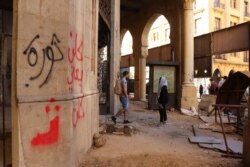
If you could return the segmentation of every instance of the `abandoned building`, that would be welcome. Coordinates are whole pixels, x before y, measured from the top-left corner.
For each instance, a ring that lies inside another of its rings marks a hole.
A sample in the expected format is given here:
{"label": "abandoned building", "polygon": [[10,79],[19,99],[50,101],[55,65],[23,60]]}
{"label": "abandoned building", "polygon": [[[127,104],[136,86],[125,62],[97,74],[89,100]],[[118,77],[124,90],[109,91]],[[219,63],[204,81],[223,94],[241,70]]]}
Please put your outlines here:
{"label": "abandoned building", "polygon": [[[99,114],[114,114],[119,110],[120,104],[118,96],[114,94],[115,81],[120,77],[120,69],[124,67],[135,66],[135,73],[133,85],[134,89],[134,100],[141,101],[148,99],[150,105],[154,108],[151,102],[155,97],[155,92],[152,88],[146,98],[146,86],[145,67],[149,64],[151,79],[155,70],[170,70],[172,78],[172,85],[170,95],[170,104],[176,109],[194,107],[198,109],[197,91],[194,85],[195,68],[201,71],[207,70],[207,75],[212,75],[211,62],[211,55],[229,53],[235,51],[249,51],[250,45],[250,21],[230,28],[199,36],[194,38],[193,21],[193,0],[43,0],[0,0],[0,46],[1,64],[1,118],[3,122],[1,126],[1,139],[6,146],[0,159],[6,164],[10,164],[14,167],[51,167],[60,166],[64,167],[77,166],[83,154],[87,152],[92,145],[94,134],[99,132]],[[170,39],[171,43],[155,53],[151,54],[148,47],[148,34],[153,23],[161,14],[167,19],[171,28]],[[133,39],[133,54],[129,57],[121,57],[120,43],[127,29],[131,32]],[[250,167],[250,124],[246,123],[244,129],[244,147],[243,160],[245,165]]]}

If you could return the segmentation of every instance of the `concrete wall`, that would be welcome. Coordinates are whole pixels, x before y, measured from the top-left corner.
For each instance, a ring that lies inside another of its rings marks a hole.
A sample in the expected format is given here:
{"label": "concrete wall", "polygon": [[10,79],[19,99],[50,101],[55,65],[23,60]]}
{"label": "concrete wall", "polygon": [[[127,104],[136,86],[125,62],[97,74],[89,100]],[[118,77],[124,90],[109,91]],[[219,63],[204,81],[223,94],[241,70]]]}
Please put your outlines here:
{"label": "concrete wall", "polygon": [[97,32],[98,0],[73,0],[69,1],[63,0],[45,0],[41,1],[19,0],[14,0],[13,51],[12,95],[13,145],[13,166],[34,167],[77,166],[84,152],[88,150],[92,144],[92,137],[94,133],[98,131],[98,113],[99,111],[98,104],[96,58],[97,52]]}

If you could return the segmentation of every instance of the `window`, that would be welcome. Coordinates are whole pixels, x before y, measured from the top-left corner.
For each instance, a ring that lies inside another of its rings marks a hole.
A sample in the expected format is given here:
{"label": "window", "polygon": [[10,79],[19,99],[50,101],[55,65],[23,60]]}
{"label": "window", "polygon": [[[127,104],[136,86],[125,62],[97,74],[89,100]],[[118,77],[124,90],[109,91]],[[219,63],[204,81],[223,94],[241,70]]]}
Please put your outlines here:
{"label": "window", "polygon": [[238,0],[230,0],[230,4],[231,8],[238,9]]}
{"label": "window", "polygon": [[151,31],[151,42],[155,42],[158,41],[159,37],[159,35],[158,28],[160,27],[156,27],[155,29],[154,27]]}
{"label": "window", "polygon": [[221,59],[226,60],[226,58],[225,54],[218,54],[213,57],[216,59]]}
{"label": "window", "polygon": [[231,53],[232,56],[237,57],[237,52],[233,52],[235,53]]}
{"label": "window", "polygon": [[168,28],[166,28],[164,32],[165,33],[164,38],[165,36],[164,42],[167,42],[169,38],[170,33],[169,35],[170,31],[170,29]]}
{"label": "window", "polygon": [[200,18],[196,19],[195,20],[195,29],[194,27],[195,33],[194,31],[195,35],[200,35],[202,32],[202,22],[201,24],[202,19]]}
{"label": "window", "polygon": [[153,41],[157,41],[158,39],[158,32],[154,32],[153,35]]}
{"label": "window", "polygon": [[220,0],[214,0],[214,6],[216,7],[220,7]]}
{"label": "window", "polygon": [[196,0],[194,0],[193,3],[193,9],[196,9],[197,8],[196,4]]}
{"label": "window", "polygon": [[244,16],[248,16],[249,15],[248,12],[248,1],[244,1]]}
{"label": "window", "polygon": [[215,20],[215,30],[219,30],[221,27],[221,19],[216,17]]}
{"label": "window", "polygon": [[230,21],[230,26],[234,26],[238,24],[236,22]]}
{"label": "window", "polygon": [[249,60],[249,56],[248,51],[245,51],[243,54],[243,62],[247,62],[248,64]]}

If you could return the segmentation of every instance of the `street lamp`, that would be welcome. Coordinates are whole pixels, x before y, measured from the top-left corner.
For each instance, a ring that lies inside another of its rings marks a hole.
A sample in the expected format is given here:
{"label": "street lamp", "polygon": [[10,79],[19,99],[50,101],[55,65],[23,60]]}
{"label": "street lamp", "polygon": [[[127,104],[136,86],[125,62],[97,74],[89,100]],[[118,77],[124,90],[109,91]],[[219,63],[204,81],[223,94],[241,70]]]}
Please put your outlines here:
{"label": "street lamp", "polygon": [[206,80],[207,70],[205,68],[204,73],[205,74],[204,81],[205,87],[207,88]]}

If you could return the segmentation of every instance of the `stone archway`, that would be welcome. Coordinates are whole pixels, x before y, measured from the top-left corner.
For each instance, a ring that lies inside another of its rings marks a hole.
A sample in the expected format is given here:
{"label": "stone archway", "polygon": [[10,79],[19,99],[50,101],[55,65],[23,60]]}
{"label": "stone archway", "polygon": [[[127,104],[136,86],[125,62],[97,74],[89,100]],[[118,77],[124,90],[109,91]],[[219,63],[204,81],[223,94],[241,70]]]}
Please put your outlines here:
{"label": "stone archway", "polygon": [[222,76],[221,72],[218,68],[216,69],[215,70],[213,74],[213,78],[214,77],[218,78]]}
{"label": "stone archway", "polygon": [[[153,15],[149,18],[149,19],[144,27],[141,38],[142,49],[142,53],[143,55],[143,50],[144,48],[148,48],[149,44],[148,38],[150,30],[152,29],[150,28],[154,25],[153,24],[157,21],[158,17],[159,19],[162,15],[166,21],[166,24],[169,24],[169,27],[171,27],[169,22],[167,18],[164,15],[157,13]],[[170,35],[169,36],[170,38]]]}
{"label": "stone archway", "polygon": [[228,75],[228,77],[229,77],[235,73],[235,70],[233,69],[231,70],[230,71]]}
{"label": "stone archway", "polygon": [[133,37],[131,33],[128,29],[123,29],[121,32],[121,40],[120,38],[121,42],[120,42],[121,44],[121,56],[131,54],[133,53]]}
{"label": "stone archway", "polygon": [[[138,68],[139,73],[138,73],[140,77],[139,82],[139,94],[140,100],[142,100],[146,99],[146,59],[148,55],[149,41],[148,39],[151,28],[156,21],[160,16],[163,16],[166,20],[166,24],[169,24],[169,28],[170,30],[170,25],[168,21],[164,15],[157,13],[155,14],[153,14],[146,23],[143,29],[141,37],[141,53],[139,57],[139,70]],[[170,36],[170,35],[171,34],[167,35]]]}

